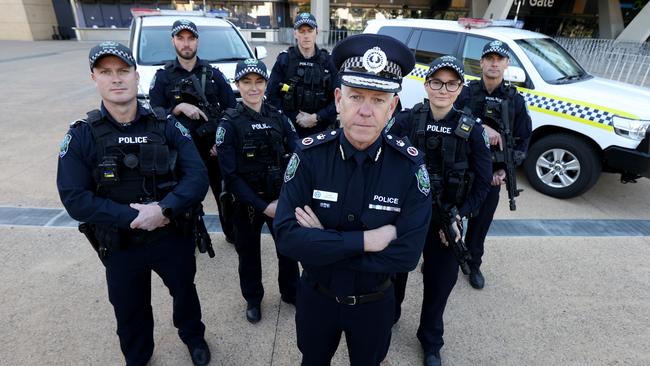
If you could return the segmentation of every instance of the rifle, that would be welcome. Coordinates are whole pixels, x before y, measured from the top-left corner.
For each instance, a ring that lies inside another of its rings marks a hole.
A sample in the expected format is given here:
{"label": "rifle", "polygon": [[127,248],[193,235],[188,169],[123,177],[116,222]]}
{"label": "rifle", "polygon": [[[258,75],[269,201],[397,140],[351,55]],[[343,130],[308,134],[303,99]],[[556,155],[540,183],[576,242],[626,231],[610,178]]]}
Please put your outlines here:
{"label": "rifle", "polygon": [[[516,170],[516,166],[522,162],[524,157],[522,152],[515,150],[515,140],[510,129],[509,100],[506,98],[501,101],[501,109],[502,141],[505,146],[501,162],[505,163],[506,181],[506,187],[508,192],[509,206],[510,210],[512,211],[516,210],[516,203],[515,199],[524,189],[518,189],[517,185]],[[498,156],[492,156],[498,159]]]}
{"label": "rifle", "polygon": [[[434,203],[433,205],[434,215],[447,242],[458,262],[463,274],[468,275],[470,271],[468,262],[471,258],[469,251],[463,240],[463,232],[462,219],[458,222],[458,208],[454,205],[443,205],[441,197],[443,193],[442,184],[442,177],[434,173],[431,177]],[[454,230],[454,225],[457,225],[460,232],[460,239],[456,241],[456,234]]]}

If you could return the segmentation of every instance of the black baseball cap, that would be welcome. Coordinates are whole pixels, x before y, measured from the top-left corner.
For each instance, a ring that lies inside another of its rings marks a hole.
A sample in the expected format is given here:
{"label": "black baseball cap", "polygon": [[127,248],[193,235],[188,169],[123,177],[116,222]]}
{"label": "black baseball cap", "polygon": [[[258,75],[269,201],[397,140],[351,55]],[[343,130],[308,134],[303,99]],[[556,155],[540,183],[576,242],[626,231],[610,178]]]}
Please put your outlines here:
{"label": "black baseball cap", "polygon": [[120,43],[112,41],[105,41],[92,48],[89,53],[89,62],[91,71],[99,59],[105,56],[110,55],[116,56],[126,63],[129,67],[130,66],[136,67],[136,63],[131,51],[129,48]]}
{"label": "black baseball cap", "polygon": [[196,38],[200,37],[199,36],[198,30],[195,24],[192,22],[186,19],[179,19],[173,23],[171,36],[173,37],[183,30],[187,30],[193,33]]}
{"label": "black baseball cap", "polygon": [[308,25],[313,28],[317,28],[317,25],[315,17],[310,13],[305,12],[297,15],[294,24],[294,29],[298,29],[301,25],[305,24]]}
{"label": "black baseball cap", "polygon": [[255,73],[261,76],[268,81],[269,77],[265,64],[261,61],[253,58],[250,58],[245,60],[237,62],[234,80],[238,81],[246,75],[250,73]]}
{"label": "black baseball cap", "polygon": [[464,67],[462,63],[455,57],[451,55],[446,55],[440,57],[436,59],[429,65],[429,69],[425,75],[425,79],[427,79],[436,72],[441,69],[446,68],[451,70],[456,73],[461,81],[465,80],[464,79]]}
{"label": "black baseball cap", "polygon": [[484,46],[481,58],[485,57],[486,55],[491,53],[495,53],[503,57],[509,58],[509,54],[510,50],[507,44],[503,42],[498,40],[494,40]]}

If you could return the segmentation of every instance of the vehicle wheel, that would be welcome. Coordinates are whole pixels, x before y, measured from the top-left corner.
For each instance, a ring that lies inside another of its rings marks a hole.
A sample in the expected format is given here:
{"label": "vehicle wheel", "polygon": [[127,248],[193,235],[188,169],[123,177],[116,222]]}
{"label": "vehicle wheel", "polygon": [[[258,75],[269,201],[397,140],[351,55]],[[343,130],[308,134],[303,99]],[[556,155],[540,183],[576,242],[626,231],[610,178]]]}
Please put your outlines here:
{"label": "vehicle wheel", "polygon": [[581,195],[595,184],[601,172],[601,163],[597,152],[586,142],[578,137],[566,134],[554,134],[540,139],[533,144],[524,163],[525,173],[530,184],[539,192],[557,198],[571,198]]}

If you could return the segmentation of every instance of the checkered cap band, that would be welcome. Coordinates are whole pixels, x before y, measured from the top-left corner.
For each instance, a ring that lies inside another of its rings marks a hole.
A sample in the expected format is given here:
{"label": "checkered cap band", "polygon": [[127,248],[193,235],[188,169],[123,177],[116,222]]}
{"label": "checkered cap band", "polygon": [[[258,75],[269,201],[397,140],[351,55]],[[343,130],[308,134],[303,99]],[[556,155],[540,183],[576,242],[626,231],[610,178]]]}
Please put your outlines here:
{"label": "checkered cap band", "polygon": [[[342,70],[348,69],[352,69],[356,71],[360,70],[370,73],[369,71],[365,71],[366,70],[363,65],[363,57],[353,57],[346,60],[341,66]],[[387,74],[394,78],[402,78],[402,73],[401,68],[398,64],[388,60],[386,67],[378,75]]]}
{"label": "checkered cap band", "polygon": [[482,56],[482,57],[490,53],[496,53],[502,56],[509,57],[508,49],[507,51],[505,48],[498,46],[491,46],[491,47],[483,51]]}
{"label": "checkered cap band", "polygon": [[118,57],[130,66],[135,66],[136,64],[135,60],[131,53],[122,49],[113,47],[107,48],[101,48],[95,52],[89,57],[89,62],[91,70],[92,69],[96,61],[100,58],[106,55],[112,55]]}
{"label": "checkered cap band", "polygon": [[235,81],[237,81],[247,74],[251,73],[255,73],[262,76],[265,80],[268,80],[269,78],[267,71],[257,66],[247,66],[239,71],[235,76]]}
{"label": "checkered cap band", "polygon": [[178,25],[172,29],[172,34],[173,36],[177,34],[181,31],[184,30],[188,30],[192,33],[198,38],[198,30],[188,24],[180,24]]}
{"label": "checkered cap band", "polygon": [[439,70],[445,68],[449,68],[453,70],[459,75],[461,81],[462,80],[464,79],[464,73],[463,69],[458,66],[457,64],[450,62],[442,62],[429,69],[426,73],[424,77],[426,79]]}

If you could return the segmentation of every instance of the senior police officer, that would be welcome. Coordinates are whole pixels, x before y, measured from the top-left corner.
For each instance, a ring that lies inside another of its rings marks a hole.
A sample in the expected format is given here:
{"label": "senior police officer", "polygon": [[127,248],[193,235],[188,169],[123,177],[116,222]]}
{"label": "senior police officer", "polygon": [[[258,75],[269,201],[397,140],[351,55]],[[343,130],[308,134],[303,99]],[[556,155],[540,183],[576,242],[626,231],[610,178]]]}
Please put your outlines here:
{"label": "senior police officer", "polygon": [[88,112],[88,117],[72,124],[61,145],[58,164],[57,185],[61,199],[70,216],[83,223],[80,227],[96,249],[105,268],[109,299],[114,308],[121,349],[128,365],[145,365],[153,353],[153,318],[150,300],[152,270],[160,276],[173,298],[173,320],[181,339],[188,347],[194,365],[207,365],[210,360],[210,351],[204,339],[204,325],[201,321],[201,310],[194,282],[196,265],[192,240],[180,234],[181,215],[204,198],[208,185],[207,173],[185,128],[173,118],[166,120],[139,105],[137,101],[138,76],[131,50],[115,42],[105,42],[91,49],[89,56],[91,75],[102,98],[101,109]]}
{"label": "senior police officer", "polygon": [[[274,236],[272,221],[275,215],[277,201],[283,181],[283,173],[290,155],[294,148],[297,136],[293,126],[286,116],[264,101],[264,92],[267,85],[268,76],[266,66],[260,60],[248,59],[237,63],[235,79],[243,100],[236,108],[227,110],[217,130],[216,143],[221,167],[228,191],[233,193],[236,198],[233,223],[236,235],[235,247],[239,256],[239,275],[242,294],[247,302],[246,317],[252,324],[261,320],[261,302],[263,295],[260,240],[262,226],[265,222]],[[278,279],[282,301],[294,304],[298,274],[297,262],[278,253],[279,271]]]}
{"label": "senior police officer", "polygon": [[[424,251],[423,277],[424,291],[420,323],[417,334],[425,354],[424,364],[428,366],[441,365],[440,350],[443,344],[443,315],[447,300],[457,280],[459,263],[466,265],[467,252],[462,250],[462,217],[467,217],[478,208],[489,190],[490,172],[490,157],[487,145],[487,138],[482,127],[470,114],[453,109],[453,104],[462,89],[464,74],[463,65],[453,56],[443,56],[433,61],[426,75],[424,87],[428,97],[423,103],[416,104],[411,110],[405,110],[398,115],[389,133],[406,136],[425,153],[425,160],[431,182],[434,214],[430,223]],[[399,319],[401,303],[404,297],[408,273],[398,273],[395,280],[396,300],[395,322]]]}
{"label": "senior police officer", "polygon": [[422,154],[406,140],[382,133],[396,106],[402,78],[414,67],[414,57],[404,44],[388,36],[369,34],[350,36],[339,43],[333,50],[334,63],[339,67],[342,86],[334,92],[342,128],[308,137],[301,140],[285,171],[284,184],[277,208],[275,224],[280,252],[300,261],[304,269],[298,288],[296,307],[296,332],[303,365],[328,365],[338,346],[341,333],[345,332],[351,365],[378,365],[386,356],[390,342],[394,307],[394,293],[391,279],[392,273],[410,271],[417,265],[422,249],[431,212],[430,186]]}
{"label": "senior police officer", "polygon": [[232,89],[221,72],[197,56],[199,41],[199,33],[195,24],[188,20],[181,19],[174,22],[171,31],[171,41],[176,51],[177,57],[166,64],[164,68],[157,71],[151,84],[151,88],[149,93],[151,107],[163,107],[166,112],[174,115],[185,127],[189,129],[201,157],[207,167],[211,190],[217,201],[220,222],[227,241],[234,242],[234,235],[231,223],[224,219],[222,204],[219,198],[222,191],[222,179],[216,155],[215,140],[215,133],[222,111],[228,108],[235,107],[236,100]]}
{"label": "senior police officer", "polygon": [[336,111],[334,103],[334,92],[337,71],[327,50],[319,48],[316,44],[318,29],[316,21],[313,15],[309,13],[301,13],[296,18],[294,25],[294,36],[297,41],[297,47],[292,47],[280,53],[273,67],[267,90],[267,97],[270,103],[285,113],[294,123],[298,133],[301,138],[324,130],[335,125],[336,121]]}
{"label": "senior police officer", "polygon": [[[520,165],[524,160],[532,130],[531,121],[524,99],[513,86],[505,83],[504,73],[509,64],[509,48],[504,42],[492,41],[484,46],[480,62],[482,70],[482,79],[471,81],[458,98],[457,105],[470,107],[472,113],[483,120],[483,125],[489,137],[493,158],[491,188],[477,215],[468,220],[466,242],[471,254],[469,282],[474,289],[484,288],[485,280],[480,268],[484,251],[484,242],[498,204],[500,188],[509,179],[506,173],[508,167],[514,173],[514,165]],[[513,165],[509,167],[504,163],[503,154],[511,154]],[[516,182],[514,174],[510,183]],[[516,187],[512,187],[517,196]],[[508,139],[513,143],[508,143]]]}

